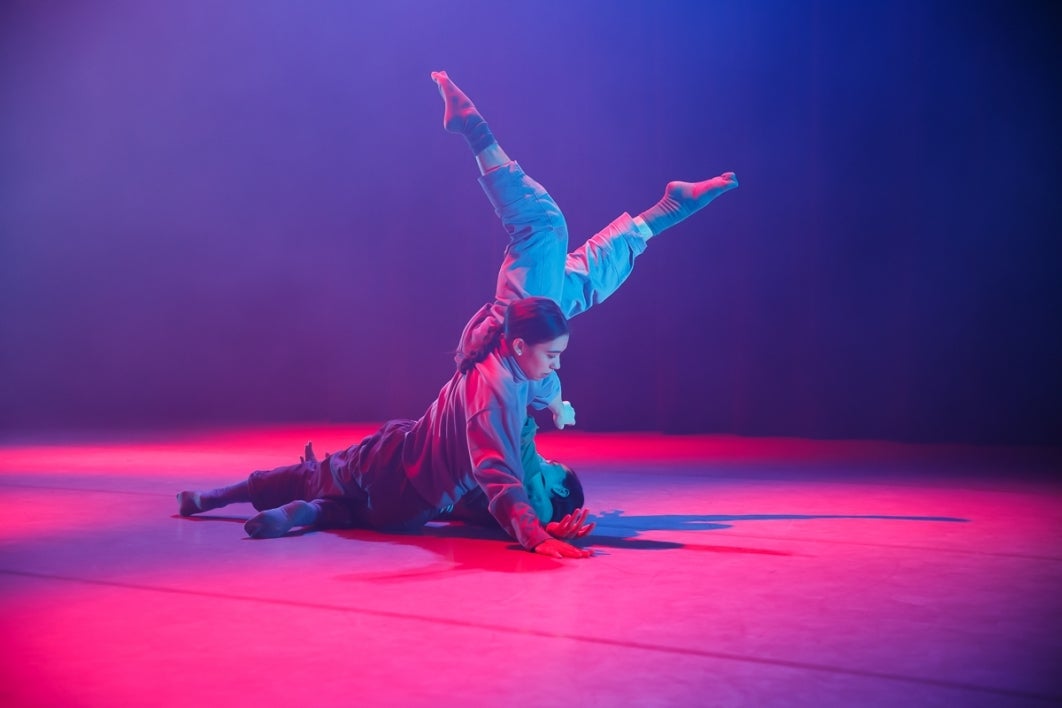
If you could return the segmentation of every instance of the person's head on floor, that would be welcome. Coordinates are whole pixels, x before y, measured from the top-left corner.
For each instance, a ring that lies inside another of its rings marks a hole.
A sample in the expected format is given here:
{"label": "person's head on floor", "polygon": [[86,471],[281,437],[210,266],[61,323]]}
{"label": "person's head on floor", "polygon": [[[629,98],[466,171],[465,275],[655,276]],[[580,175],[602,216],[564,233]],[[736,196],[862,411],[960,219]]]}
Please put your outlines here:
{"label": "person's head on floor", "polygon": [[582,484],[573,470],[565,464],[551,461],[544,461],[541,466],[545,486],[548,491],[552,509],[551,521],[559,521],[569,514],[583,507],[585,502]]}

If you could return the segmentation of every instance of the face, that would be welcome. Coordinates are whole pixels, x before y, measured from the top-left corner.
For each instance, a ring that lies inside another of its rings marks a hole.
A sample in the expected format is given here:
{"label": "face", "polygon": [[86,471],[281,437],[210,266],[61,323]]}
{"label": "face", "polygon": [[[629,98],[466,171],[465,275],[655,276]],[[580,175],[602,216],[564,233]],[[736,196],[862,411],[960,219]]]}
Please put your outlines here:
{"label": "face", "polygon": [[567,471],[561,464],[548,461],[544,461],[541,465],[541,469],[545,488],[549,491],[550,496],[568,497],[570,493],[564,485],[564,482],[567,476]]}
{"label": "face", "polygon": [[560,369],[560,356],[567,347],[570,335],[565,334],[555,339],[529,346],[522,338],[515,339],[513,343],[513,350],[518,364],[523,372],[529,379],[536,380],[544,379],[552,372]]}

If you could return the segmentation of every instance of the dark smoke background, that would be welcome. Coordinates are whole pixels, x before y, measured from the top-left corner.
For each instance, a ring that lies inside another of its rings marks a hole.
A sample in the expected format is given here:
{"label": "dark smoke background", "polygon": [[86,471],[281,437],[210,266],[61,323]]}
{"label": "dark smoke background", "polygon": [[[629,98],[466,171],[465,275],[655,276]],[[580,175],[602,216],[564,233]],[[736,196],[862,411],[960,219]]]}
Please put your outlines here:
{"label": "dark smoke background", "polygon": [[504,242],[463,141],[441,130],[441,102],[427,74],[443,68],[477,101],[506,150],[551,190],[568,217],[574,245],[625,210],[636,214],[654,202],[670,179],[699,179],[734,169],[743,186],[652,243],[628,285],[605,305],[576,320],[561,374],[582,428],[994,443],[1054,443],[1062,439],[1062,338],[1060,334],[1059,23],[1051,4],[987,2],[657,2],[636,0],[525,3],[396,1],[70,2],[6,2],[0,10],[0,425],[6,431],[149,428],[292,421],[369,421],[420,415],[452,370],[451,350],[467,317],[489,297]]}

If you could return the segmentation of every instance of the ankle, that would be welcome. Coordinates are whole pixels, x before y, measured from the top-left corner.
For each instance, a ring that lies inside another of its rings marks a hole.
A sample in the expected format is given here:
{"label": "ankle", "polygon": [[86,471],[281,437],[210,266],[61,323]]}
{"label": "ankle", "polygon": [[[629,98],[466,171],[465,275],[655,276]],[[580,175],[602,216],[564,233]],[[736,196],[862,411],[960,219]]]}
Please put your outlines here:
{"label": "ankle", "polygon": [[707,180],[693,183],[677,181],[669,182],[661,199],[657,204],[639,215],[655,235],[681,222],[725,192],[737,187],[738,183],[734,173],[729,172]]}

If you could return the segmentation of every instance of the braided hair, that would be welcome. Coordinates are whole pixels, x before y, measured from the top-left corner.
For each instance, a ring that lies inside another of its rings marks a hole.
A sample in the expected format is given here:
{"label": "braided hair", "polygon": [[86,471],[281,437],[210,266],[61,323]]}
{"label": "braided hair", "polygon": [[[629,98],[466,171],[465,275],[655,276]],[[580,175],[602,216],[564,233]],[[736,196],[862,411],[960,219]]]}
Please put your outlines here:
{"label": "braided hair", "polygon": [[473,346],[458,356],[458,368],[461,373],[467,373],[478,363],[484,360],[499,344],[503,336],[509,343],[520,337],[530,345],[546,342],[569,333],[567,321],[559,306],[552,299],[541,297],[529,297],[515,301],[508,306],[503,323],[499,324],[496,319],[490,318],[484,330]]}
{"label": "braided hair", "polygon": [[485,328],[472,347],[458,354],[458,370],[462,373],[467,373],[479,362],[483,361],[493,349],[499,345],[502,332],[502,326],[495,318],[489,318]]}

